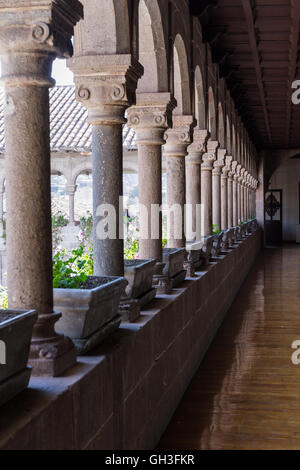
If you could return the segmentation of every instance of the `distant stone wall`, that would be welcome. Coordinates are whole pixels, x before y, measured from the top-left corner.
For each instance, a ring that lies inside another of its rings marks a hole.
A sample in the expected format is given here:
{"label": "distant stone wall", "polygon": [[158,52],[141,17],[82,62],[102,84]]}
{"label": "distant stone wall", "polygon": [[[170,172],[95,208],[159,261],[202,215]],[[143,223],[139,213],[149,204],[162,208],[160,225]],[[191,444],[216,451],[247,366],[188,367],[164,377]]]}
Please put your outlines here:
{"label": "distant stone wall", "polygon": [[151,449],[156,446],[189,383],[200,364],[225,315],[247,275],[261,248],[261,233],[259,229],[236,248],[230,251],[216,263],[211,263],[207,270],[197,274],[195,278],[187,280],[169,296],[159,296],[142,313],[140,320],[133,324],[123,323],[120,330],[89,356],[78,358],[78,365],[61,378],[32,378],[28,389],[1,409],[0,448],[5,449]]}

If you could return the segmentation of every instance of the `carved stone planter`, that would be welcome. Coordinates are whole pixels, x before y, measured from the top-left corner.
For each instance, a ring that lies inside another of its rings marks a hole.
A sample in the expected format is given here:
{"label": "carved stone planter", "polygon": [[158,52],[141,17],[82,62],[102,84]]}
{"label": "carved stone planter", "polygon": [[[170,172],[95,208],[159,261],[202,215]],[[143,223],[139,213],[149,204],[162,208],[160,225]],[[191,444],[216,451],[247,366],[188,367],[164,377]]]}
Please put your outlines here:
{"label": "carved stone planter", "polygon": [[33,328],[35,322],[38,314],[34,311],[12,310],[0,310],[0,406],[8,401],[25,389],[28,385],[31,373],[31,368],[27,367],[30,346]]}
{"label": "carved stone planter", "polygon": [[122,319],[118,313],[120,300],[124,295],[125,289],[127,285],[127,281],[121,277],[96,277],[90,276],[86,284],[86,288],[78,289],[54,289],[54,305],[56,310],[62,313],[60,320],[56,324],[56,331],[69,337],[73,340],[79,354],[84,354],[100,343],[110,334],[118,328]]}
{"label": "carved stone planter", "polygon": [[163,261],[165,265],[163,272],[163,274],[169,277],[172,281],[173,287],[175,287],[185,280],[186,274],[186,270],[183,269],[183,267],[186,255],[186,250],[183,248],[163,248]]}
{"label": "carved stone planter", "polygon": [[157,261],[149,259],[151,260],[125,260],[124,265],[125,273],[125,277],[128,282],[128,286],[127,286],[125,291],[127,296],[131,298],[140,299],[147,293],[152,289],[152,282],[154,267]]}
{"label": "carved stone planter", "polygon": [[208,266],[212,253],[213,245],[215,237],[213,234],[212,236],[208,236],[203,238],[204,243],[203,247],[201,251],[201,257],[203,266]]}
{"label": "carved stone planter", "polygon": [[156,294],[156,289],[152,287],[153,276],[156,263],[156,260],[149,259],[151,260],[125,260],[124,263],[125,277],[128,283],[126,291],[127,298],[121,299],[120,309],[123,319],[132,322],[138,319],[141,308],[153,300]]}
{"label": "carved stone planter", "polygon": [[188,278],[189,277],[193,277],[196,271],[200,268],[203,263],[203,259],[201,257],[202,251],[204,244],[204,240],[197,242],[187,243],[186,248],[187,255],[186,260],[184,264],[184,268],[186,269]]}
{"label": "carved stone planter", "polygon": [[223,236],[222,243],[221,245],[222,249],[226,249],[227,250],[231,248],[235,241],[235,228],[230,228],[225,231],[224,230]]}
{"label": "carved stone planter", "polygon": [[214,235],[214,238],[212,250],[212,257],[216,257],[220,255],[221,250],[222,246],[222,243],[224,232],[220,232],[219,234]]}

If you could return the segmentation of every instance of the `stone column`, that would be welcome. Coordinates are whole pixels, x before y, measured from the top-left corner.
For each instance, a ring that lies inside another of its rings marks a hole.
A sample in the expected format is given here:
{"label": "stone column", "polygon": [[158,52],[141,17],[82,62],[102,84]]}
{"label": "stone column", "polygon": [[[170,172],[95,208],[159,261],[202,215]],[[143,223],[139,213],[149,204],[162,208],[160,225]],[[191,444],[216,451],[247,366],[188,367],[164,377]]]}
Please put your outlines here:
{"label": "stone column", "polygon": [[238,219],[238,181],[237,168],[238,162],[234,161],[233,163],[232,161],[233,182],[232,189],[233,187],[233,226],[235,227],[239,224]]}
{"label": "stone column", "polygon": [[241,187],[241,183],[242,179],[241,174],[241,165],[238,164],[236,169],[237,177],[237,208],[238,224],[240,224],[242,220],[242,207],[241,200],[242,202]]}
{"label": "stone column", "polygon": [[126,122],[124,115],[127,108],[135,103],[135,92],[138,79],[142,76],[143,68],[131,55],[95,55],[79,56],[69,60],[68,65],[75,75],[76,97],[88,110],[88,122],[92,127],[92,162],[93,184],[93,222],[94,276],[122,276],[124,272],[123,210],[122,202],[123,190],[123,126]]}
{"label": "stone column", "polygon": [[138,148],[139,202],[142,207],[140,214],[140,248],[139,255],[141,259],[156,259],[158,263],[162,263],[162,212],[157,210],[157,219],[155,208],[160,208],[162,204],[162,147],[165,143],[164,134],[167,128],[172,126],[172,112],[177,103],[170,93],[153,93],[146,94],[142,94],[137,94],[137,101],[136,106],[131,107],[128,111],[128,125],[136,130],[136,141]]}
{"label": "stone column", "polygon": [[38,0],[27,2],[20,0],[2,0],[0,4],[0,50],[2,66],[2,84],[6,91],[5,130],[6,148],[5,152],[7,209],[7,266],[8,304],[10,309],[36,309],[39,315],[34,330],[29,362],[33,367],[33,374],[57,376],[76,362],[74,344],[68,339],[56,334],[54,326],[61,315],[53,311],[51,217],[50,160],[49,111],[49,97],[48,88],[53,86],[55,82],[51,77],[52,63],[56,56],[64,57],[72,54],[71,38],[74,26],[83,14],[82,4],[76,0]]}
{"label": "stone column", "polygon": [[245,221],[245,188],[244,184],[245,180],[245,168],[241,168],[240,173],[239,183],[240,185],[240,215],[241,221]]}
{"label": "stone column", "polygon": [[75,223],[75,194],[77,187],[76,185],[68,185],[67,188],[67,193],[69,197],[69,225],[74,225]]}
{"label": "stone column", "polygon": [[247,209],[248,219],[252,218],[251,201],[251,176],[252,175],[248,174],[247,183]]}
{"label": "stone column", "polygon": [[[194,129],[193,142],[188,148],[188,155],[186,159],[186,193],[187,215],[187,241],[193,242],[199,240],[201,237],[201,219],[197,222],[197,217],[201,217],[201,211],[199,214],[196,208],[201,206],[201,169],[202,157],[206,149],[206,145],[209,134],[207,130]],[[200,230],[198,234],[199,227]]]}
{"label": "stone column", "polygon": [[232,160],[232,156],[228,156],[227,158],[226,156],[226,166],[229,168],[227,182],[227,194],[228,198],[227,207],[227,225],[230,229],[233,225],[233,181]]}
{"label": "stone column", "polygon": [[221,230],[221,178],[222,170],[225,164],[226,149],[218,149],[217,154],[217,159],[214,163],[212,174],[212,212],[213,224],[217,230]]}
{"label": "stone column", "polygon": [[223,231],[227,230],[230,226],[228,224],[228,177],[230,169],[230,162],[228,162],[227,157],[225,161],[226,163],[222,170],[221,181],[221,230]]}
{"label": "stone column", "polygon": [[4,190],[0,191],[0,222],[4,221],[3,220],[4,211],[3,204],[4,195],[4,191],[2,191]]}
{"label": "stone column", "polygon": [[213,222],[212,217],[212,172],[214,163],[216,159],[217,150],[220,142],[209,140],[207,144],[207,152],[203,155],[202,160],[203,162],[201,166],[201,191],[202,217],[202,225],[201,223],[202,236],[208,236],[212,234],[212,226]]}
{"label": "stone column", "polygon": [[173,128],[168,130],[165,135],[166,143],[164,150],[164,154],[166,158],[167,178],[167,204],[169,213],[168,228],[168,248],[180,248],[185,247],[185,241],[184,212],[186,200],[185,162],[185,158],[187,154],[187,148],[190,144],[191,140],[191,131],[194,124],[194,120],[193,116],[183,116],[175,115],[173,118]]}
{"label": "stone column", "polygon": [[248,219],[248,215],[247,198],[247,179],[248,173],[245,169],[243,182],[244,192],[244,201],[243,205],[244,209],[244,220],[247,221]]}

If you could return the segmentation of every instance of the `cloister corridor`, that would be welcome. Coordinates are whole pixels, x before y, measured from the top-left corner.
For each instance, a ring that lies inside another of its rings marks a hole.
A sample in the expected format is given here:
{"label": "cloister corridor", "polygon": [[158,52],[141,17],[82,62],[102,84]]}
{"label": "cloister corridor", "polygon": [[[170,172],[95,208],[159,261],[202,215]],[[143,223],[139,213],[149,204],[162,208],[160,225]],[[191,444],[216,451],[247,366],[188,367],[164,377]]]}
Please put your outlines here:
{"label": "cloister corridor", "polygon": [[293,244],[286,244],[281,248],[267,249],[260,254],[224,321],[199,369],[191,383],[184,397],[159,445],[159,449],[211,449],[260,450],[299,449],[300,445],[300,386],[299,366],[292,363],[292,354],[297,355],[296,349],[290,348],[293,342],[300,339],[300,246]]}

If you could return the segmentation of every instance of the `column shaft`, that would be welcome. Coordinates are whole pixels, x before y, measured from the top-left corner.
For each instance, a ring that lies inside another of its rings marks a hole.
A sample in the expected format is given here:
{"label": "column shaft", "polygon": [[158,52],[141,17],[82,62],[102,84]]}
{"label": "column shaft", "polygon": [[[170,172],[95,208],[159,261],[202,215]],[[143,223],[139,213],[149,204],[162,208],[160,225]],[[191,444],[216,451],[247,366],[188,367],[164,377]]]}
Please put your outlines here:
{"label": "column shaft", "polygon": [[[123,209],[120,205],[120,198],[123,194],[122,129],[122,124],[108,125],[92,125],[92,156],[93,178],[93,217],[95,222],[93,229],[94,271],[94,275],[99,276],[122,276],[124,273],[124,243],[121,230],[120,223],[123,223],[122,219]],[[109,238],[100,237],[98,230],[97,223],[101,222],[99,215],[99,209],[104,208],[100,211],[103,213],[106,204],[111,206],[111,210],[115,212],[115,235],[110,233]]]}
{"label": "column shaft", "polygon": [[9,88],[6,99],[14,106],[14,113],[7,112],[5,120],[6,148],[6,157],[5,161],[6,169],[7,217],[7,281],[9,296],[9,308],[37,309],[41,313],[49,313],[53,311],[52,270],[51,213],[50,166],[49,125],[49,106],[48,89],[44,87],[24,87]]}
{"label": "column shaft", "polygon": [[221,227],[221,169],[217,168],[212,171],[212,222],[215,227],[218,231]]}
{"label": "column shaft", "polygon": [[208,141],[207,146],[207,153],[204,154],[202,158],[203,162],[201,166],[201,193],[202,215],[202,222],[201,226],[202,236],[208,236],[212,234],[212,227],[213,223],[212,212],[212,174],[214,162],[216,161],[216,155],[219,144],[217,141]]}
{"label": "column shaft", "polygon": [[226,171],[223,170],[223,173],[221,177],[221,230],[227,230],[228,226],[228,170]]}
{"label": "column shaft", "polygon": [[202,156],[205,151],[206,142],[209,135],[206,130],[194,129],[193,142],[188,149],[188,156],[186,159],[186,196],[187,212],[186,216],[187,234],[187,241],[195,241],[201,239],[201,170]]}
{"label": "column shaft", "polygon": [[231,173],[228,178],[228,228],[229,228],[233,227],[234,223],[233,225],[233,179],[231,175]]}

